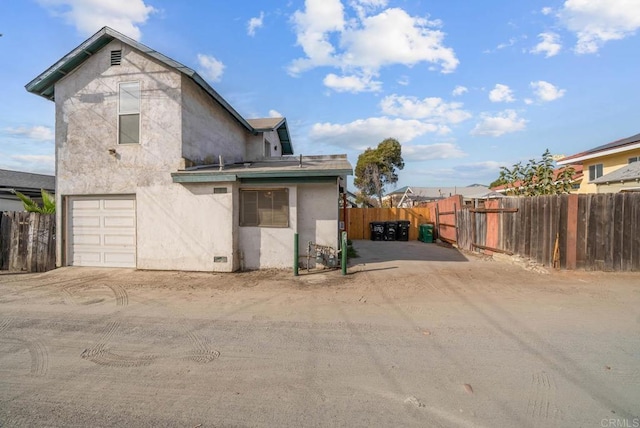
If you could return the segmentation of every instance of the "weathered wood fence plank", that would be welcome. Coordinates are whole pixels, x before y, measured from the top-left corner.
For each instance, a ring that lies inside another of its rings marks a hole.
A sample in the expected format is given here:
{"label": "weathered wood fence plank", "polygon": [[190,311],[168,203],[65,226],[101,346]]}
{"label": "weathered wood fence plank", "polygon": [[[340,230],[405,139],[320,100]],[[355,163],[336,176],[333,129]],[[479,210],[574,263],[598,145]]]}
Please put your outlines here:
{"label": "weathered wood fence plank", "polygon": [[23,212],[5,212],[0,214],[0,269],[18,272],[43,272],[55,268],[55,220],[54,215]]}

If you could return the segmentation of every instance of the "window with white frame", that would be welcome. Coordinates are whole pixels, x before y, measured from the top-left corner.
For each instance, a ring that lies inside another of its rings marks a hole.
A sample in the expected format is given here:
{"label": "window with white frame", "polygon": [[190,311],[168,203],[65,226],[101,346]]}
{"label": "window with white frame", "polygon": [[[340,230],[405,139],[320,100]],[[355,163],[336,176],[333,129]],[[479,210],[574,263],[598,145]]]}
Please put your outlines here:
{"label": "window with white frame", "polygon": [[595,164],[589,166],[589,181],[592,181],[602,176],[603,174],[603,164]]}
{"label": "window with white frame", "polygon": [[288,189],[284,189],[242,189],[240,192],[240,226],[267,227],[289,227],[289,202]]}
{"label": "window with white frame", "polygon": [[634,157],[630,157],[628,160],[628,162],[629,164],[634,162],[638,162],[640,158],[640,156],[636,156]]}
{"label": "window with white frame", "polygon": [[118,144],[140,144],[140,82],[124,82],[119,84],[118,115]]}

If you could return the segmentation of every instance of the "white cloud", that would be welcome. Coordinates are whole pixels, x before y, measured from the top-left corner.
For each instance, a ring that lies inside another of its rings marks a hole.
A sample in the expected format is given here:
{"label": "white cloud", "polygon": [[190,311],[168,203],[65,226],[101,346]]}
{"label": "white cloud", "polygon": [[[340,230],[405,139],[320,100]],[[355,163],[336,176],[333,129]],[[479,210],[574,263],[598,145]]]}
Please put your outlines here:
{"label": "white cloud", "polygon": [[408,76],[404,75],[397,80],[397,83],[402,86],[408,86],[410,83],[410,79]]}
{"label": "white cloud", "polygon": [[530,105],[534,103],[534,100],[530,98],[525,98],[524,101],[525,104]]}
{"label": "white cloud", "polygon": [[203,54],[198,54],[197,57],[200,68],[200,73],[207,79],[213,82],[220,81],[225,67],[223,63],[212,56]]}
{"label": "white cloud", "polygon": [[451,143],[436,143],[438,144],[424,145],[402,145],[402,156],[405,161],[424,161],[438,159],[451,159],[464,157],[468,155],[456,145]]}
{"label": "white cloud", "polygon": [[30,127],[4,128],[7,134],[19,137],[24,137],[28,139],[40,141],[45,141],[50,142],[54,140],[55,136],[54,132],[51,128],[43,126],[34,126]]}
{"label": "white cloud", "polygon": [[500,84],[496,84],[493,90],[490,91],[489,96],[490,101],[495,102],[513,102],[516,100],[513,96],[513,91],[506,85]]}
{"label": "white cloud", "polygon": [[268,112],[269,117],[273,118],[277,118],[284,117],[279,111],[272,109]]}
{"label": "white cloud", "polygon": [[377,92],[381,90],[382,82],[374,80],[372,75],[359,75],[337,76],[336,74],[330,73],[323,80],[324,85],[337,92],[349,92],[353,93],[364,92]]}
{"label": "white cloud", "polygon": [[396,138],[403,144],[427,133],[435,133],[440,131],[440,127],[417,120],[392,119],[385,117],[374,117],[372,118],[358,120],[345,124],[317,123],[312,126],[310,133],[310,139],[315,142],[321,142],[342,147],[347,147],[358,150],[362,150],[388,137]]}
{"label": "white cloud", "polygon": [[520,131],[525,129],[527,121],[523,118],[518,117],[517,111],[511,110],[506,110],[494,116],[485,113],[481,115],[482,120],[474,128],[471,132],[471,135],[475,135],[484,136],[484,135],[497,137],[509,133]]}
{"label": "white cloud", "polygon": [[0,152],[0,158],[4,160],[0,162],[0,168],[12,170],[46,174],[53,174],[55,170],[55,155],[7,155]]}
{"label": "white cloud", "polygon": [[50,11],[53,15],[62,17],[69,23],[73,25],[84,35],[89,35],[94,33],[104,26],[108,26],[136,40],[141,39],[140,25],[144,24],[152,13],[157,12],[152,6],[145,4],[144,0],[38,0],[38,3]]}
{"label": "white cloud", "polygon": [[553,101],[560,98],[564,96],[566,90],[557,88],[557,87],[550,83],[545,81],[538,81],[536,82],[531,82],[530,85],[539,101],[546,102]]}
{"label": "white cloud", "polygon": [[549,14],[553,13],[553,9],[550,7],[544,7],[541,9],[541,13],[544,15],[551,15]]}
{"label": "white cloud", "polygon": [[253,17],[248,21],[247,26],[247,34],[252,37],[255,36],[255,33],[257,29],[262,27],[263,25],[264,16],[264,12],[261,11],[259,17]]}
{"label": "white cloud", "polygon": [[413,119],[421,119],[429,122],[443,124],[454,124],[459,123],[472,117],[470,113],[462,109],[463,104],[455,102],[448,103],[437,97],[428,97],[421,100],[415,97],[400,96],[395,94],[385,97],[380,103],[381,111],[387,115],[398,116]]}
{"label": "white cloud", "polygon": [[467,92],[468,92],[468,88],[459,85],[457,86],[456,86],[452,92],[452,95],[455,96],[459,96]]}
{"label": "white cloud", "polygon": [[398,8],[389,8],[377,13],[376,9],[386,6],[387,2],[378,0],[352,1],[348,4],[356,11],[356,16],[346,13],[344,6],[340,0],[306,0],[304,11],[297,10],[292,17],[297,37],[297,44],[302,47],[305,57],[294,60],[288,68],[290,74],[295,75],[316,67],[337,67],[347,76],[377,76],[380,68],[398,64],[412,66],[422,62],[438,65],[444,74],[455,70],[459,62],[453,50],[443,45],[445,34],[439,30],[440,22],[421,17],[410,16],[405,10]]}
{"label": "white cloud", "polygon": [[595,53],[607,42],[613,40],[619,40],[634,35],[636,30],[640,27],[640,3],[636,0],[566,0],[559,14],[561,20],[568,29],[576,34],[578,39],[574,50],[580,54]]}
{"label": "white cloud", "polygon": [[551,32],[548,32],[537,35],[542,40],[529,52],[536,54],[545,54],[545,57],[548,58],[554,56],[558,54],[562,47],[560,42],[560,38],[558,34]]}

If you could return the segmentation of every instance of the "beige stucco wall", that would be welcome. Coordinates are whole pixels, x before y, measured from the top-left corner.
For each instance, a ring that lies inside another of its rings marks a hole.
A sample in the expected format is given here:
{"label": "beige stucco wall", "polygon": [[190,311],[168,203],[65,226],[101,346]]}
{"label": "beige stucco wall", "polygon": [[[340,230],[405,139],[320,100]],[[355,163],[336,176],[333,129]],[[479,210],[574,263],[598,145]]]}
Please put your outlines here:
{"label": "beige stucco wall", "polygon": [[640,149],[630,151],[583,161],[584,173],[584,177],[582,180],[580,187],[576,193],[598,193],[599,191],[597,186],[589,181],[589,166],[602,163],[603,165],[603,175],[608,174],[628,164],[628,158],[636,156],[640,156]]}
{"label": "beige stucco wall", "polygon": [[221,154],[225,163],[242,162],[246,157],[245,151],[247,140],[251,134],[227,111],[214,102],[209,95],[192,80],[186,76],[182,76],[182,106],[183,156],[197,164],[210,164],[217,163]]}

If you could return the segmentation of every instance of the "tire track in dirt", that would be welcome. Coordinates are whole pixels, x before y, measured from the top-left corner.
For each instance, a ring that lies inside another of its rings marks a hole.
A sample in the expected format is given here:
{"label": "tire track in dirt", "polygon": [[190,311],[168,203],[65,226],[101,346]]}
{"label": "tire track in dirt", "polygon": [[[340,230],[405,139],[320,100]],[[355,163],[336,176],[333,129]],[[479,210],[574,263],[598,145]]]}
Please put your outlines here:
{"label": "tire track in dirt", "polygon": [[96,344],[92,347],[84,350],[81,354],[81,358],[102,366],[115,367],[137,367],[149,365],[159,357],[155,355],[146,355],[133,357],[116,354],[110,351],[107,347],[113,336],[120,326],[119,321],[114,321],[109,323]]}
{"label": "tire track in dirt", "polygon": [[14,317],[7,317],[9,318],[2,319],[0,322],[0,333],[1,333],[9,327],[15,319]]}
{"label": "tire track in dirt", "polygon": [[148,354],[133,356],[119,354],[110,350],[109,345],[114,335],[120,327],[120,321],[114,321],[109,323],[96,343],[91,347],[83,350],[81,354],[81,358],[92,362],[98,365],[110,367],[138,367],[150,365],[160,359],[169,359],[173,358],[192,361],[199,364],[205,364],[213,361],[220,357],[220,352],[211,348],[207,342],[203,340],[194,332],[187,327],[184,323],[180,323],[180,327],[183,331],[184,335],[192,347],[189,351],[183,352],[160,354]]}
{"label": "tire track in dirt", "polygon": [[552,376],[542,370],[541,372],[532,373],[531,388],[529,398],[527,405],[527,415],[531,418],[539,421],[544,425],[549,423],[562,417],[561,413],[555,403],[557,387]]}
{"label": "tire track in dirt", "polygon": [[[66,303],[73,305],[78,305],[78,295],[82,292],[91,290],[100,287],[107,287],[114,295],[116,306],[128,306],[129,297],[127,291],[121,286],[117,284],[107,284],[85,285],[78,285],[75,284],[61,288],[61,291]],[[93,300],[95,301],[83,302],[81,304],[92,304],[99,303],[103,300]]]}
{"label": "tire track in dirt", "polygon": [[49,355],[47,347],[39,340],[30,340],[14,337],[0,337],[0,343],[3,342],[18,345],[20,349],[27,349],[30,355],[30,375],[34,377],[41,377],[46,375],[48,371],[49,361]]}

